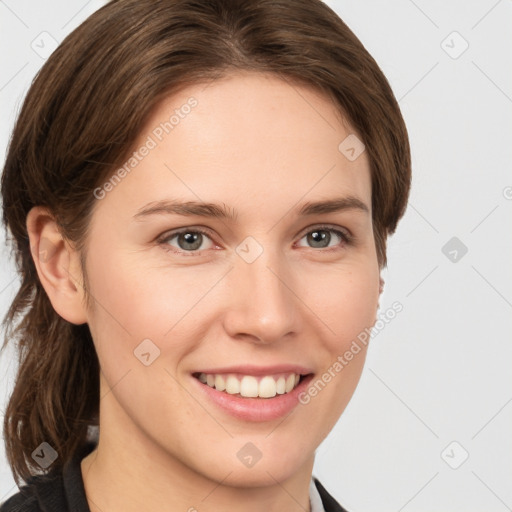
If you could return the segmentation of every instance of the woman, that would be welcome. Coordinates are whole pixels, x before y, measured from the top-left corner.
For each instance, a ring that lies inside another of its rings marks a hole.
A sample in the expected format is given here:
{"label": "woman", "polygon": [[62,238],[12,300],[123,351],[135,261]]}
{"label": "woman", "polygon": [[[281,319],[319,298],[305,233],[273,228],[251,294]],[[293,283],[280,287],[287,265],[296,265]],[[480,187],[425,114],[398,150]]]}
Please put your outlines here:
{"label": "woman", "polygon": [[362,372],[367,345],[343,357],[375,322],[382,285],[380,271],[386,264],[386,241],[406,209],[411,177],[407,132],[395,98],[382,72],[357,38],[329,7],[317,0],[209,0],[114,0],[91,16],[65,39],[44,65],[30,89],[14,129],[2,177],[3,221],[11,233],[22,283],[4,321],[8,328],[5,342],[16,340],[21,362],[3,424],[6,453],[20,491],[0,507],[0,511],[91,511],[229,510],[238,505],[245,511],[276,510],[344,511],[312,474],[315,451],[347,406]]}

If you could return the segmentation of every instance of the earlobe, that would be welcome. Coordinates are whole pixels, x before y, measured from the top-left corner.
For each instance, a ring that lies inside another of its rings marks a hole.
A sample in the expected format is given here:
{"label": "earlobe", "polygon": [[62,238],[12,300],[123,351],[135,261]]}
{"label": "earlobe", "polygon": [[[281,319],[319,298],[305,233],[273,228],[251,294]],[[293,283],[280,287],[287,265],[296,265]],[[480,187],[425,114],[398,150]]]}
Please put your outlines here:
{"label": "earlobe", "polygon": [[36,206],[31,209],[27,216],[26,223],[32,257],[41,283],[45,290],[55,311],[63,318],[71,323],[78,325],[87,322],[86,312],[82,304],[83,293],[82,278],[79,263],[79,256],[62,236],[55,220],[51,213],[44,207]]}

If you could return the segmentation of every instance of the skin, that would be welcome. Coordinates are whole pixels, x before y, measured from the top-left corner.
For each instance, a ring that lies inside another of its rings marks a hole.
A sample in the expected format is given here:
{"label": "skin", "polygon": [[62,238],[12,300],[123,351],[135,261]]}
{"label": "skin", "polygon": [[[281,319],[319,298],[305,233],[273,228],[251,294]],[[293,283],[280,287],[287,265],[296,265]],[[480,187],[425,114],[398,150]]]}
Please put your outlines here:
{"label": "skin", "polygon": [[[242,421],[225,413],[198,392],[190,373],[202,368],[252,363],[261,366],[282,363],[304,364],[320,377],[349,347],[358,334],[375,323],[379,297],[379,269],[372,229],[370,169],[366,151],[351,163],[337,147],[353,131],[328,98],[311,88],[289,83],[272,75],[244,72],[229,75],[209,85],[193,85],[160,103],[141,132],[135,148],[139,148],[156,127],[193,95],[199,104],[112,190],[96,203],[88,242],[87,271],[94,303],[90,311],[84,307],[78,254],[60,234],[51,215],[41,207],[33,208],[26,219],[31,245],[37,249],[42,240],[53,245],[55,255],[47,261],[35,259],[38,274],[57,313],[72,323],[89,325],[101,366],[100,437],[98,448],[82,461],[81,468],[91,512],[175,511],[300,511],[309,510],[309,486],[316,449],[333,427],[352,396],[361,375],[366,355],[365,347],[306,405],[299,405],[286,418],[265,422]],[[170,197],[224,204],[238,213],[236,220],[157,214],[137,222],[132,216],[149,202]],[[301,217],[295,212],[303,203],[349,195],[355,196],[367,205],[369,211],[352,210]],[[193,255],[182,238],[156,243],[156,237],[184,227],[207,227],[211,234]],[[356,240],[349,245],[331,231],[331,241],[317,246],[307,235],[322,224],[350,231]],[[147,337],[160,349],[160,356],[147,367],[134,356],[133,350]],[[235,250],[250,235],[263,247],[263,254],[248,264]],[[250,440],[263,454],[254,467],[246,468],[235,455]]]}

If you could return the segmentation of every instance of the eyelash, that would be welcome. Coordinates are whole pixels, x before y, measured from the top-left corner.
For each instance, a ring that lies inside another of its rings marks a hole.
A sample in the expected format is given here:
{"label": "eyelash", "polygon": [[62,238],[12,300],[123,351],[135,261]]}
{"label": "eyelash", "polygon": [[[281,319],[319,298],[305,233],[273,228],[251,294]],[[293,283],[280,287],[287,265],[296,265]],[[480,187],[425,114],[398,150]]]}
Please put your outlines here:
{"label": "eyelash", "polygon": [[[157,239],[157,243],[164,246],[164,250],[177,254],[181,254],[187,256],[195,256],[202,253],[205,250],[186,251],[178,250],[168,244],[169,241],[183,233],[199,233],[211,239],[212,238],[210,232],[200,228],[186,228],[167,233]],[[352,235],[345,231],[340,230],[327,225],[320,225],[309,229],[309,230],[301,234],[300,239],[309,234],[316,231],[329,231],[340,237],[343,245],[353,245],[354,240]],[[340,250],[341,248],[339,245],[335,247],[320,248],[319,251],[324,252],[330,252]],[[309,249],[316,249],[309,246]]]}

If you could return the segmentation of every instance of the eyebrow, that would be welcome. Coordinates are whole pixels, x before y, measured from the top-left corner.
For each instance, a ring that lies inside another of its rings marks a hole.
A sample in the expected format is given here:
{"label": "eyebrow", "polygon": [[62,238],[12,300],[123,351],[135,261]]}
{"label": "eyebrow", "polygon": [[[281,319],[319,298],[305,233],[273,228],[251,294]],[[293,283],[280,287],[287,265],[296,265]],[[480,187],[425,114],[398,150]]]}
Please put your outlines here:
{"label": "eyebrow", "polygon": [[[138,221],[153,215],[174,214],[185,216],[196,216],[216,218],[227,220],[235,222],[238,214],[235,209],[231,210],[224,205],[194,201],[162,200],[149,203],[140,209],[132,218]],[[349,210],[354,210],[369,214],[369,208],[365,203],[355,196],[342,197],[305,203],[296,213],[300,216],[309,216],[321,214],[334,213]]]}

